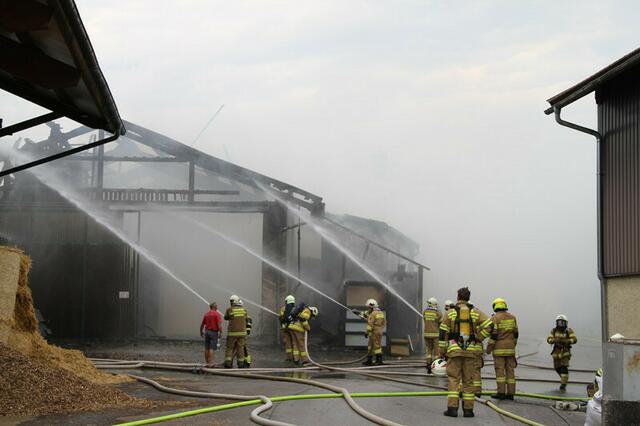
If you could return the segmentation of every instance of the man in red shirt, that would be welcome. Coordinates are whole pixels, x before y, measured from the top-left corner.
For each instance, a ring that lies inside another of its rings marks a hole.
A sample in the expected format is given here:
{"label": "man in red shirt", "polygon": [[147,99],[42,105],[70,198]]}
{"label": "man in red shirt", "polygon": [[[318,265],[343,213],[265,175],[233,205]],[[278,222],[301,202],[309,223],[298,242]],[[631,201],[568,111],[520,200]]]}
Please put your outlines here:
{"label": "man in red shirt", "polygon": [[217,310],[217,303],[213,301],[210,305],[210,309],[204,316],[200,328],[200,336],[204,337],[205,351],[205,360],[207,367],[215,367],[214,352],[217,348],[218,340],[222,338],[222,318],[220,314]]}

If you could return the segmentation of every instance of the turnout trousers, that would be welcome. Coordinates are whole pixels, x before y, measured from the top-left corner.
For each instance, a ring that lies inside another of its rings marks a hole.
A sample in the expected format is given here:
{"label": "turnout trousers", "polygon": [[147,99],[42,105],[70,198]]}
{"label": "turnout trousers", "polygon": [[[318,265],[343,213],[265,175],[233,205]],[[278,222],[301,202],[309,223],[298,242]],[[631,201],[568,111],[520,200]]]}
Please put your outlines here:
{"label": "turnout trousers", "polygon": [[244,363],[245,356],[246,350],[246,336],[227,336],[225,354],[225,358],[224,363],[225,367],[231,367],[233,364],[233,358],[237,356],[237,364],[240,368]]}
{"label": "turnout trousers", "polygon": [[291,336],[292,342],[292,359],[297,362],[298,361],[307,362],[308,360],[307,351],[306,353],[304,338],[305,340],[305,335],[304,331],[292,330],[288,330]]}
{"label": "turnout trousers", "polygon": [[473,373],[477,362],[474,356],[457,356],[453,357],[449,356],[447,364],[448,388],[447,407],[458,409],[459,406],[460,392],[459,388],[462,383],[462,395],[464,409],[472,410],[474,406],[474,398],[475,396],[473,382]]}
{"label": "turnout trousers", "polygon": [[494,364],[497,386],[497,393],[499,394],[514,395],[516,390],[515,368],[517,367],[517,361],[515,356],[494,356]]}
{"label": "turnout trousers", "polygon": [[382,340],[382,332],[378,333],[374,330],[375,331],[370,332],[368,338],[368,356],[377,355],[382,355],[382,348],[381,344]]}
{"label": "turnout trousers", "polygon": [[293,353],[292,336],[290,331],[286,329],[281,329],[282,335],[282,339],[285,350],[286,355],[286,359],[289,361],[293,361]]}
{"label": "turnout trousers", "polygon": [[426,362],[429,366],[438,356],[439,347],[438,346],[438,337],[424,337],[426,356]]}
{"label": "turnout trousers", "polygon": [[560,377],[561,381],[561,384],[567,384],[569,380],[569,370],[570,356],[565,356],[561,358],[556,358],[554,357],[553,361],[555,370]]}
{"label": "turnout trousers", "polygon": [[484,361],[482,353],[478,354],[474,354],[474,366],[472,378],[474,390],[474,393],[480,393],[482,390],[482,382],[481,371],[484,365]]}

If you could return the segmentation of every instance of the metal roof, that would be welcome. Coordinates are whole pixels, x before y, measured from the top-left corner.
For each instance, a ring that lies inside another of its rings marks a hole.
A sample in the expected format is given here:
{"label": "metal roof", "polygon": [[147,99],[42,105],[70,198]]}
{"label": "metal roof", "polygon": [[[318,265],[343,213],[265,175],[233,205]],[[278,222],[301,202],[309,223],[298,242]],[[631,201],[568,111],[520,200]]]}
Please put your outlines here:
{"label": "metal roof", "polygon": [[544,111],[547,115],[553,113],[555,107],[562,108],[570,104],[594,91],[600,86],[625,71],[640,63],[640,47],[597,72],[581,82],[569,88],[547,100],[551,107]]}
{"label": "metal roof", "polygon": [[0,0],[0,88],[87,126],[103,129],[113,134],[124,134],[124,126],[106,81],[101,71],[88,36],[73,0]]}

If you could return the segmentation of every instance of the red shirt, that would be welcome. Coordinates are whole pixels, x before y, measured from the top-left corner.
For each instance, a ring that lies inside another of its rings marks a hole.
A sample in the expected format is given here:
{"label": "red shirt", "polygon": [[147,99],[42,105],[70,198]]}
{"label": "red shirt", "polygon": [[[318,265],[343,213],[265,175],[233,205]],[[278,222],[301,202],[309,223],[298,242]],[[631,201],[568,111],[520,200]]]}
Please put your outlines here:
{"label": "red shirt", "polygon": [[211,310],[207,312],[204,316],[201,324],[201,328],[206,326],[206,330],[220,331],[222,323],[222,318],[219,312],[216,310],[211,309]]}

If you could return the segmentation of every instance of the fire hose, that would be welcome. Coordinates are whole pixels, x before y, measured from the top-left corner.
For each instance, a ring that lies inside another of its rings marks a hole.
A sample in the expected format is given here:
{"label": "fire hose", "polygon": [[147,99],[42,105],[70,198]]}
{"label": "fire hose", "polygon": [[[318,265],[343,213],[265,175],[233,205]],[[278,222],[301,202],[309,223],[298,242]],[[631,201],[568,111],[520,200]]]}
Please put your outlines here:
{"label": "fire hose", "polygon": [[[368,412],[354,402],[353,397],[346,389],[310,380],[262,375],[239,372],[224,372],[202,367],[202,371],[211,374],[228,376],[285,381],[298,383],[321,387],[337,392],[330,397],[343,397],[354,411],[377,424],[392,425],[398,424]],[[312,398],[316,395],[302,395],[271,398],[234,395],[243,398],[243,402],[221,406],[210,407],[172,415],[165,419],[148,419],[140,423],[135,422],[130,424],[146,424],[177,418],[172,416],[182,416],[193,415],[233,408],[262,402],[263,404],[252,412],[252,420],[259,424],[276,424],[281,425],[287,423],[265,423],[272,421],[259,417],[259,414],[271,408],[270,401],[280,401]],[[96,359],[99,368],[137,368],[146,367],[186,371],[192,370],[188,364],[146,361],[135,362],[100,359]],[[354,373],[372,377],[420,386],[431,386],[426,384],[394,379],[379,375],[387,373],[406,374],[401,372],[389,372],[373,374],[361,372],[365,368],[344,368],[330,367],[325,364],[319,364],[310,358],[310,362],[317,367],[313,370],[322,369],[340,372]],[[536,425],[540,424],[502,409],[489,401],[477,398],[478,402],[487,406],[500,414],[529,425]],[[447,395],[443,392],[403,392],[394,394],[382,393],[376,396],[429,396]],[[174,390],[185,395],[207,397],[217,397],[229,399],[233,399],[230,395]],[[519,396],[523,396],[556,400],[584,400],[584,398],[556,397],[543,395],[518,393]],[[160,390],[172,392],[172,390],[148,379],[131,376],[139,380],[149,384]],[[305,347],[307,347],[307,336],[305,336]],[[372,394],[356,394],[359,396]],[[290,371],[292,369],[281,369]]]}

